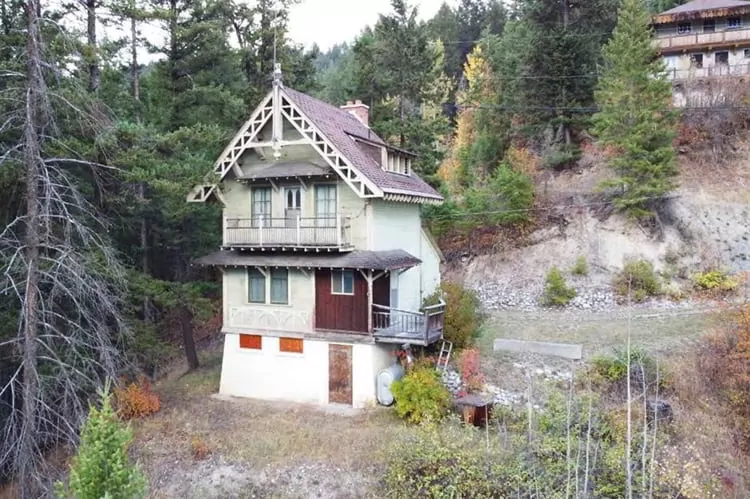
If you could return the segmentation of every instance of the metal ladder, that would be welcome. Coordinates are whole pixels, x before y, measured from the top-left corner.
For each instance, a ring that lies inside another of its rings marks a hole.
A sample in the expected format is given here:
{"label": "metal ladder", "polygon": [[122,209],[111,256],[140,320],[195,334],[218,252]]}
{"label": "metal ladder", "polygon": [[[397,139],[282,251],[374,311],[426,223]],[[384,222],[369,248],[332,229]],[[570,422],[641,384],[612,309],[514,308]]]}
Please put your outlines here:
{"label": "metal ladder", "polygon": [[436,365],[437,370],[445,372],[447,368],[449,363],[453,345],[452,342],[443,339],[438,359]]}

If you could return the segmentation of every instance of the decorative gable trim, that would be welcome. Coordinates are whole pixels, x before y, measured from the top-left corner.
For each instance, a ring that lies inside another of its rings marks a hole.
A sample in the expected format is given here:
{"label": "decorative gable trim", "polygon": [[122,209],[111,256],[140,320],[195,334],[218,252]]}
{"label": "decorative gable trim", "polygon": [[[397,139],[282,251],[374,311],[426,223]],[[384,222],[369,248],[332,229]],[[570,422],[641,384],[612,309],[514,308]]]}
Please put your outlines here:
{"label": "decorative gable trim", "polygon": [[266,125],[273,115],[273,93],[269,92],[268,94],[227,146],[217,160],[214,167],[214,172],[219,176],[219,180],[223,180],[230,170],[235,169],[235,175],[241,175],[237,162],[242,155],[250,146],[262,128]]}
{"label": "decorative gable trim", "polygon": [[351,164],[351,163],[320,131],[310,119],[299,109],[282,89],[281,94],[281,113],[295,128],[302,136],[309,140],[310,144],[337,174],[362,198],[374,198],[383,197],[383,191]]}

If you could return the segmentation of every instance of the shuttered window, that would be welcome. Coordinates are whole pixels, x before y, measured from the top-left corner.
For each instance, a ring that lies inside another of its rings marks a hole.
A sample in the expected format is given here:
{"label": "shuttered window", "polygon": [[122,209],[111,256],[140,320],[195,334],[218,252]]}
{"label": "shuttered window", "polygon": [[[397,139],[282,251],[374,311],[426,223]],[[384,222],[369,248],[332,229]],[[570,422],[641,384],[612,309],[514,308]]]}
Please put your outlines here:
{"label": "shuttered window", "polygon": [[279,337],[279,352],[296,353],[303,353],[304,348],[303,345],[303,339],[297,338]]}
{"label": "shuttered window", "polygon": [[248,334],[239,334],[239,344],[241,349],[262,350],[262,336],[258,335]]}
{"label": "shuttered window", "polygon": [[289,293],[288,282],[288,269],[275,269],[270,272],[271,282],[270,296],[272,304],[288,304],[289,300],[288,293]]}

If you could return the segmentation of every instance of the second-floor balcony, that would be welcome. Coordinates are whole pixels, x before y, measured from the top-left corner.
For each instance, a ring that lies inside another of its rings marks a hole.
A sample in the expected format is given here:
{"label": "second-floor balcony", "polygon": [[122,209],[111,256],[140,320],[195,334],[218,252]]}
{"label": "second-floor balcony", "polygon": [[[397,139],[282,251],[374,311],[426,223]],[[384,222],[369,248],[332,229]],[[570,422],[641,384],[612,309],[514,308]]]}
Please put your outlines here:
{"label": "second-floor balcony", "polygon": [[300,217],[278,218],[261,217],[255,218],[241,218],[225,217],[224,222],[223,240],[226,247],[253,249],[286,249],[347,251],[353,249],[351,237],[351,218],[343,215],[336,215],[328,217]]}
{"label": "second-floor balcony", "polygon": [[667,35],[658,36],[655,40],[658,48],[661,52],[671,52],[712,47],[718,47],[737,44],[741,42],[745,42],[750,43],[750,28],[741,28],[721,31]]}

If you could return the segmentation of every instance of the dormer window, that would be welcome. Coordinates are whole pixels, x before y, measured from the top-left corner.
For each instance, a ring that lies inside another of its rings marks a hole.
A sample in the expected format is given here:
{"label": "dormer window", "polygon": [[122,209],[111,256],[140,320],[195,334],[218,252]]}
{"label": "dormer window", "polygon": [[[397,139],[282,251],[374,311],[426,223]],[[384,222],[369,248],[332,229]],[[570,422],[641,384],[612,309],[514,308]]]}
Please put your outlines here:
{"label": "dormer window", "polygon": [[411,170],[411,158],[402,154],[396,152],[388,151],[384,168],[384,170],[405,175],[409,175]]}

